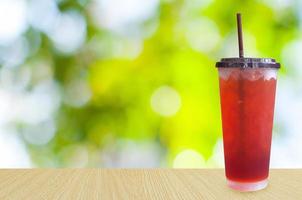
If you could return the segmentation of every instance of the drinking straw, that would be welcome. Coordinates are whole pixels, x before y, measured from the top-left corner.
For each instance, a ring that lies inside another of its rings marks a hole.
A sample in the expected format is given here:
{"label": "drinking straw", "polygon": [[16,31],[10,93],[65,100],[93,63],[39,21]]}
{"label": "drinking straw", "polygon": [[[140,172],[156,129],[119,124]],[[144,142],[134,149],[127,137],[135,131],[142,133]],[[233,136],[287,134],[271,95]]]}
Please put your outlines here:
{"label": "drinking straw", "polygon": [[[245,113],[244,100],[245,95],[244,92],[244,81],[242,75],[243,72],[240,69],[239,82],[239,92],[239,99],[241,103],[239,104],[240,108],[239,107],[240,111],[240,120],[239,124],[240,128],[240,131],[238,139],[241,151],[237,153],[239,153],[241,157],[244,157],[245,155],[244,134],[245,130],[244,129],[245,125],[244,124],[244,111]],[[242,58],[244,57],[243,43],[242,30],[241,14],[239,13],[237,13],[237,23],[238,37],[239,53],[239,57]]]}
{"label": "drinking straw", "polygon": [[244,57],[243,43],[242,30],[241,15],[240,13],[237,13],[237,25],[238,37],[239,53],[239,57],[242,58]]}

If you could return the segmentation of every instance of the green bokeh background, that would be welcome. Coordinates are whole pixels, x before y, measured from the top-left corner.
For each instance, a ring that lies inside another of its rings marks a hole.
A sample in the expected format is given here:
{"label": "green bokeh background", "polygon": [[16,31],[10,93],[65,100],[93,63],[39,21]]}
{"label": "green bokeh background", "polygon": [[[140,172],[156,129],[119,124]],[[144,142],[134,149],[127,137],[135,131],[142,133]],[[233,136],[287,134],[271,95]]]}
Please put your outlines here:
{"label": "green bokeh background", "polygon": [[[129,33],[118,33],[95,24],[90,7],[91,1],[79,1],[63,0],[56,3],[61,12],[72,10],[84,15],[87,25],[87,32],[85,41],[81,48],[69,55],[58,51],[47,35],[31,27],[23,35],[33,44],[37,36],[42,39],[37,51],[28,57],[23,63],[33,75],[27,87],[28,92],[42,79],[52,79],[59,89],[61,98],[59,108],[53,115],[56,127],[55,135],[47,144],[39,145],[30,143],[20,134],[21,139],[25,142],[34,166],[45,167],[64,167],[77,166],[76,162],[81,162],[81,149],[85,149],[87,159],[82,166],[89,167],[122,167],[127,165],[113,163],[109,165],[106,159],[113,160],[120,159],[122,152],[125,160],[132,152],[125,150],[129,140],[135,151],[140,152],[142,146],[152,145],[152,149],[147,148],[151,155],[155,154],[156,162],[149,166],[167,167],[220,167],[221,163],[216,162],[211,159],[215,153],[215,149],[222,136],[218,87],[218,75],[214,66],[216,61],[222,57],[237,56],[236,23],[235,16],[237,12],[242,12],[246,56],[272,57],[282,62],[281,52],[284,46],[300,34],[298,12],[295,6],[298,2],[293,2],[288,6],[276,9],[268,4],[269,1],[251,0],[229,0],[201,1],[165,0],[159,1],[156,11],[152,16],[135,25],[139,33],[131,33],[131,26]],[[170,88],[177,92],[181,100],[181,106],[175,115],[164,116],[152,109],[151,98],[155,91],[163,86]],[[81,95],[82,90],[68,90],[71,83],[80,82],[87,86],[91,94],[88,101],[77,107],[68,101]],[[34,64],[42,60],[49,63],[48,74],[46,78],[37,72]],[[21,133],[29,125],[18,121],[17,126]],[[180,164],[174,164],[176,156],[187,150],[190,152],[180,157]],[[141,45],[137,53],[134,49],[136,40],[141,40]],[[281,69],[281,77],[288,73],[285,67]],[[144,161],[148,167],[148,155],[143,154]],[[197,159],[205,161],[200,164]]]}

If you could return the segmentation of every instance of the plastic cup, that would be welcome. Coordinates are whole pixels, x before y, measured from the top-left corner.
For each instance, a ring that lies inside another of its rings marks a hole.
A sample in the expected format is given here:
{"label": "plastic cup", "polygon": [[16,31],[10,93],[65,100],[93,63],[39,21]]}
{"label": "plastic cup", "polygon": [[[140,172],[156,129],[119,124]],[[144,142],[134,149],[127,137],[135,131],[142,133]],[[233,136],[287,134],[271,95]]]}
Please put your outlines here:
{"label": "plastic cup", "polygon": [[228,186],[234,189],[242,191],[253,191],[262,189],[266,187],[268,182],[270,155],[272,133],[277,75],[277,71],[280,67],[280,63],[276,63],[274,59],[264,58],[225,58],[216,63],[219,73],[220,96],[222,120],[225,167],[225,172]]}

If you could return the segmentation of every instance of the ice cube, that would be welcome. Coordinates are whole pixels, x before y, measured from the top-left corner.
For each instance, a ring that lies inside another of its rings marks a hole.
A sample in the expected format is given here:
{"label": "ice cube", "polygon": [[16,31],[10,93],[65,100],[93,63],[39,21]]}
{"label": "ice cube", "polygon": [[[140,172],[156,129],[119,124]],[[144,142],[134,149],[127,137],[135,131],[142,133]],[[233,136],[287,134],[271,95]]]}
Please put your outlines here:
{"label": "ice cube", "polygon": [[277,70],[275,69],[267,69],[265,73],[264,74],[264,78],[265,80],[276,79],[277,75]]}
{"label": "ice cube", "polygon": [[263,71],[259,69],[255,69],[247,68],[241,71],[241,73],[242,77],[251,81],[254,81],[260,79],[262,76],[263,78]]}
{"label": "ice cube", "polygon": [[219,71],[219,77],[225,80],[227,80],[229,77],[232,71],[229,69],[224,68],[220,68]]}
{"label": "ice cube", "polygon": [[240,72],[239,68],[220,68],[219,70],[219,74],[220,78],[225,79],[223,80],[227,80],[231,77],[237,79],[238,79]]}

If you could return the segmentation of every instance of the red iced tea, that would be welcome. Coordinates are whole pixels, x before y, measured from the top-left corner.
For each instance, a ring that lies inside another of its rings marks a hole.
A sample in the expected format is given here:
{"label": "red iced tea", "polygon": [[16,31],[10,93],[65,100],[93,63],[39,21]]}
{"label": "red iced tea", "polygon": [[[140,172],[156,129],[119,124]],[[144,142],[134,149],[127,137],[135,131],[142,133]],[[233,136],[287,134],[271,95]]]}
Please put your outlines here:
{"label": "red iced tea", "polygon": [[277,69],[263,68],[219,68],[219,75],[222,118],[224,151],[225,159],[225,167],[227,179],[231,181],[245,183],[250,183],[262,181],[268,178],[271,140],[273,121],[276,84],[276,73]]}
{"label": "red iced tea", "polygon": [[237,25],[239,53],[239,58],[223,58],[215,64],[219,71],[220,92],[223,132],[223,136],[225,163],[225,170],[228,184],[231,188],[242,191],[253,191],[262,189],[266,187],[269,170],[270,151],[273,123],[276,82],[276,74],[281,64],[270,58],[248,58],[244,57],[241,17],[241,13],[237,13]]}

